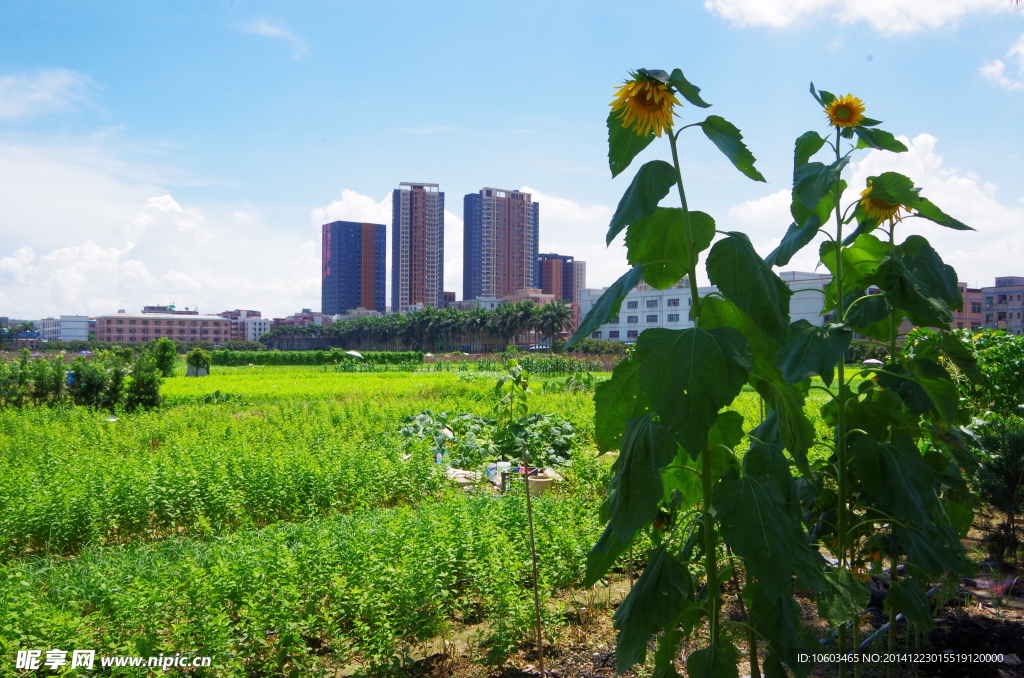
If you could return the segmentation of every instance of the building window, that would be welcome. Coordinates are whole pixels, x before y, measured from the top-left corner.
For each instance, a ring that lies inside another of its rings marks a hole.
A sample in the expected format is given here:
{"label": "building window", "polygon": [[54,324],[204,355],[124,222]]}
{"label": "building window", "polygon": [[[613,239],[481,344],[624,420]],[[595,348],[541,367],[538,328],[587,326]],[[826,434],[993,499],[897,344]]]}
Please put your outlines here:
{"label": "building window", "polygon": [[992,314],[990,313],[986,313],[985,316],[985,322],[988,323],[992,322]]}
{"label": "building window", "polygon": [[116,320],[117,324],[123,324],[124,321],[121,319]]}
{"label": "building window", "polygon": [[997,315],[997,320],[1000,321],[1005,321],[1007,318],[1007,313],[1005,312],[998,312]]}
{"label": "building window", "polygon": [[646,316],[646,323],[656,323],[658,322],[658,318],[656,314],[649,314],[647,315]]}
{"label": "building window", "polygon": [[964,327],[964,323],[962,322],[958,322],[957,325],[957,329],[963,329]]}
{"label": "building window", "polygon": [[972,307],[971,305],[972,313],[981,313],[982,309],[982,305],[981,302],[972,302]]}
{"label": "building window", "polygon": [[631,330],[627,331],[627,338],[632,339],[634,339],[638,337],[638,331],[636,330]]}
{"label": "building window", "polygon": [[991,306],[993,302],[993,297],[987,297],[986,296],[985,301],[987,307],[991,307]]}
{"label": "building window", "polygon": [[620,335],[619,331],[610,331],[609,334],[609,339],[618,339]]}
{"label": "building window", "polygon": [[161,321],[159,320],[155,320],[154,323],[154,325],[161,325]]}
{"label": "building window", "polygon": [[634,324],[638,323],[638,316],[627,316],[627,323],[630,324]]}
{"label": "building window", "polygon": [[668,322],[679,322],[679,314],[668,314],[667,319],[668,317]]}
{"label": "building window", "polygon": [[602,332],[600,331],[596,331],[592,333],[592,338],[597,339],[601,339],[602,337]]}
{"label": "building window", "polygon": [[658,306],[658,299],[654,298],[656,299],[650,299],[646,300],[646,307],[649,308],[657,308]]}
{"label": "building window", "polygon": [[981,323],[976,322],[972,322],[971,324],[971,328],[974,332],[981,329]]}
{"label": "building window", "polygon": [[608,321],[609,324],[619,324],[620,320],[619,316],[616,316]]}
{"label": "building window", "polygon": [[638,308],[638,301],[628,301],[627,304],[627,308],[630,309],[634,309]]}
{"label": "building window", "polygon": [[678,307],[679,305],[679,300],[680,299],[677,298],[673,299],[668,299],[667,302],[667,306],[670,307]]}

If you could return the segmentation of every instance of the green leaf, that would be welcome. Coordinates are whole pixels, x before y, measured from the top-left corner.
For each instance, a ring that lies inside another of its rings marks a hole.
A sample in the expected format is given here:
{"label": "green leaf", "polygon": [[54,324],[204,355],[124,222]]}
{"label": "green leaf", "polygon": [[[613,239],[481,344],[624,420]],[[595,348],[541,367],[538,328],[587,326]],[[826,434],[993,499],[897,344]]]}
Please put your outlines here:
{"label": "green leaf", "polygon": [[707,330],[695,327],[683,330],[649,329],[642,333],[635,348],[641,361],[640,386],[645,393],[651,406],[694,459],[699,454],[720,409],[729,404],[739,392],[752,365],[750,347],[742,335],[732,328],[724,327]]}
{"label": "green leaf", "polygon": [[778,341],[785,341],[788,329],[789,301],[792,292],[787,284],[779,278],[757,253],[746,235],[739,232],[729,232],[728,236],[714,244],[707,258],[707,270],[711,283],[748,315],[768,336]]}
{"label": "green leaf", "polygon": [[890,304],[905,312],[907,316],[915,325],[927,327],[948,327],[953,320],[953,315],[946,301],[935,291],[911,272],[902,259],[887,256],[878,267],[874,281],[885,293]]}
{"label": "green leaf", "polygon": [[662,544],[651,553],[645,569],[614,615],[614,626],[619,632],[616,650],[617,672],[621,674],[634,665],[644,661],[647,651],[647,643],[650,637],[676,620],[684,610],[692,588],[688,569],[667,552],[666,545]]}
{"label": "green leaf", "polygon": [[831,585],[831,596],[823,597],[819,604],[819,615],[828,620],[833,628],[858,617],[868,604],[870,599],[870,592],[866,583],[855,579],[847,569],[843,568],[827,573],[827,577]]}
{"label": "green leaf", "polygon": [[687,659],[687,678],[738,678],[738,671],[739,651],[727,640],[720,640],[718,644],[710,644],[704,648],[690,653]]}
{"label": "green leaf", "polygon": [[815,155],[823,146],[826,142],[826,139],[822,137],[816,132],[812,131],[808,131],[797,138],[795,143],[794,162],[794,169],[807,163],[811,157]]}
{"label": "green leaf", "polygon": [[943,497],[941,501],[944,509],[949,520],[949,523],[956,533],[958,539],[962,539],[966,538],[969,531],[973,524],[974,514],[972,506],[966,503],[959,503]]}
{"label": "green leaf", "polygon": [[639,378],[639,361],[631,359],[619,361],[613,370],[611,379],[596,384],[594,396],[595,410],[595,437],[600,452],[616,450],[620,447],[627,420],[643,413],[638,411]]}
{"label": "green leaf", "polygon": [[869,338],[888,343],[899,328],[899,322],[893,323],[889,320],[893,311],[884,294],[874,294],[858,301],[851,307],[852,303],[862,296],[863,290],[853,292],[847,296],[846,306],[848,310],[845,320],[847,325],[857,332]]}
{"label": "green leaf", "polygon": [[902,204],[917,211],[918,215],[941,225],[957,230],[975,230],[946,214],[927,199],[919,195],[921,189],[913,186],[913,182],[907,176],[894,172],[886,172],[876,177],[869,177],[868,182],[871,187],[870,197],[881,200],[892,205]]}
{"label": "green leaf", "polygon": [[609,149],[609,165],[613,178],[617,176],[628,167],[634,158],[648,146],[654,140],[656,135],[652,132],[643,136],[638,135],[632,128],[623,127],[621,120],[622,111],[611,111],[607,118]]}
{"label": "green leaf", "polygon": [[822,90],[816,91],[812,81],[810,85],[810,92],[815,99],[822,107],[826,107],[834,101],[835,97],[832,93]]}
{"label": "green leaf", "polygon": [[585,572],[582,585],[586,589],[597,583],[628,548],[628,544],[623,544],[609,524],[597,542],[587,554]]}
{"label": "green leaf", "polygon": [[795,524],[785,507],[785,501],[771,476],[744,476],[737,478],[723,478],[715,488],[712,499],[712,505],[724,539],[743,560],[748,573],[758,579],[767,595],[780,595],[789,589],[793,564],[792,551],[798,548],[810,548],[794,540]]}
{"label": "green leaf", "polygon": [[744,417],[738,412],[729,410],[720,413],[709,433],[709,444],[713,447],[720,444],[732,449],[737,447],[745,435],[744,426]]}
{"label": "green leaf", "polygon": [[791,223],[780,243],[764,260],[769,266],[778,267],[786,266],[794,255],[813,240],[822,224],[816,215],[812,215],[805,224],[799,226],[797,222]]}
{"label": "green leaf", "polygon": [[[889,252],[889,246],[873,235],[868,234],[860,236],[851,244],[841,248],[844,288],[848,290],[864,290],[874,281],[878,268]],[[829,241],[822,243],[819,249],[819,256],[822,262],[835,277],[825,288],[826,298],[826,310],[835,309],[835,301],[838,297],[838,272],[835,242]]]}
{"label": "green leaf", "polygon": [[853,129],[858,138],[857,148],[872,148],[891,151],[899,153],[908,151],[907,147],[890,133],[879,129],[873,129],[869,127],[860,126]]}
{"label": "green leaf", "polygon": [[754,166],[755,158],[742,141],[742,134],[734,125],[720,116],[712,115],[702,122],[697,124],[701,127],[706,135],[733,164],[740,171],[749,178],[758,181],[765,182],[764,178]]}
{"label": "green leaf", "polygon": [[860,126],[863,127],[874,127],[883,123],[881,121],[865,117],[861,119]]}
{"label": "green leaf", "polygon": [[621,199],[610,223],[606,239],[607,244],[611,244],[616,235],[628,225],[653,214],[659,203],[669,192],[676,181],[677,177],[674,167],[665,161],[657,160],[646,163],[642,166]]}
{"label": "green leaf", "polygon": [[934,625],[930,603],[927,597],[915,581],[908,579],[901,579],[891,584],[885,599],[885,609],[894,611],[925,630],[929,629]]}
{"label": "green leaf", "polygon": [[[627,229],[626,242],[629,264],[643,264],[645,281],[656,289],[665,289],[678,283],[689,267],[690,253],[685,228],[685,214],[681,208],[659,208],[653,214],[631,224]],[[694,257],[709,246],[715,234],[715,224],[712,218],[703,212],[693,211],[690,215],[691,230],[694,241]]]}
{"label": "green leaf", "polygon": [[618,315],[621,304],[628,292],[635,288],[643,278],[645,268],[641,265],[635,265],[603,293],[564,347],[565,351],[582,339],[586,338],[599,327]]}
{"label": "green leaf", "polygon": [[932,524],[923,529],[917,528],[897,528],[896,536],[907,552],[909,562],[920,569],[926,574],[936,578],[943,576],[946,571],[962,575],[970,574],[976,571],[976,566],[964,556],[962,547],[950,526],[939,526]]}
{"label": "green leaf", "polygon": [[953,267],[946,264],[923,236],[911,235],[905,241],[895,248],[901,259],[911,274],[938,297],[944,301],[950,310],[963,310],[963,301],[958,286],[957,275]]}
{"label": "green leaf", "polygon": [[[751,622],[759,634],[768,641],[768,650],[778,659],[791,668],[796,676],[808,676],[814,663],[799,660],[799,654],[806,654],[806,649],[813,646],[814,640],[804,627],[801,618],[801,608],[791,595],[787,594],[775,596],[767,595],[759,582],[751,582],[743,589],[743,596],[747,605]],[[777,675],[788,676],[784,669]]]}
{"label": "green leaf", "polygon": [[721,327],[730,327],[739,331],[749,342],[754,358],[754,371],[763,377],[771,379],[780,373],[774,366],[777,358],[778,342],[768,337],[750,318],[731,301],[718,297],[706,297],[701,303],[701,320],[705,330]]}
{"label": "green leaf", "polygon": [[651,678],[682,678],[675,667],[675,660],[678,653],[678,646],[685,637],[682,631],[673,624],[671,628],[666,628],[664,633],[659,639],[655,654],[655,666]]}
{"label": "green leaf", "polygon": [[622,544],[629,544],[638,528],[650,522],[657,516],[659,503],[662,496],[662,483],[660,471],[676,456],[677,445],[663,426],[649,415],[628,420],[620,455],[614,466],[615,474],[612,479],[612,491],[609,502],[609,525]]}
{"label": "green leaf", "polygon": [[910,439],[901,435],[891,444],[881,443],[869,436],[862,435],[857,437],[852,446],[854,454],[853,465],[862,486],[871,494],[878,505],[899,520],[925,525],[930,520],[930,508],[938,502],[933,487],[934,471],[923,462],[920,454]]}
{"label": "green leaf", "polygon": [[780,438],[800,468],[806,471],[808,467],[807,455],[815,440],[814,426],[807,417],[804,409],[805,397],[793,384],[781,379],[758,379],[755,384],[757,391],[765,400],[770,409],[776,415]]}
{"label": "green leaf", "polygon": [[668,83],[692,105],[703,108],[707,108],[711,105],[703,101],[699,95],[700,89],[687,81],[680,69],[674,69],[669,79]]}
{"label": "green leaf", "polygon": [[828,165],[818,162],[809,162],[795,169],[794,174],[793,196],[808,210],[814,210],[839,179],[843,170],[849,161],[849,155]]}
{"label": "green leaf", "polygon": [[791,324],[788,342],[780,350],[780,367],[783,371],[783,377],[791,382],[798,382],[813,376],[820,376],[826,386],[831,386],[835,367],[844,354],[854,335],[848,327],[833,323],[827,323],[821,326],[814,326],[809,321],[802,319]]}
{"label": "green leaf", "polygon": [[952,380],[944,368],[935,361],[923,359],[909,359],[902,362],[908,374],[921,388],[927,395],[935,411],[943,421],[949,424],[957,422],[959,411],[959,392]]}
{"label": "green leaf", "polygon": [[981,385],[988,385],[989,381],[980,368],[977,359],[973,353],[961,340],[955,333],[943,332],[939,340],[941,349],[948,359],[966,376],[973,381]]}

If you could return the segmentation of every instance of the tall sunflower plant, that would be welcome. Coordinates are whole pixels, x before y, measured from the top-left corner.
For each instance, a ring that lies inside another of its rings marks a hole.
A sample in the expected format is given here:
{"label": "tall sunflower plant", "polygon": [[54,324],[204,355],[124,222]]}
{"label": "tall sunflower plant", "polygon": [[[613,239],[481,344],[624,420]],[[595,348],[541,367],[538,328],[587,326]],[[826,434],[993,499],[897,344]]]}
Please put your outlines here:
{"label": "tall sunflower plant", "polygon": [[[737,127],[717,115],[679,126],[680,97],[697,109],[709,106],[681,71],[637,70],[617,91],[608,117],[609,167],[616,177],[656,138],[667,137],[672,162],[653,160],[640,167],[611,218],[607,242],[624,231],[629,269],[598,301],[568,343],[569,347],[617,315],[623,299],[641,281],[663,290],[685,277],[694,284],[700,259],[717,294],[701,298],[695,284],[690,285],[692,327],[678,331],[653,327],[640,334],[634,350],[595,391],[596,439],[602,451],[619,450],[603,511],[608,524],[588,555],[584,585],[594,585],[634,543],[651,543],[645,569],[616,614],[618,672],[646,660],[649,639],[658,636],[654,660],[656,677],[677,676],[676,661],[684,639],[691,649],[685,660],[688,676],[737,676],[743,644],[752,674],[808,676],[813,666],[801,657],[819,645],[803,628],[793,587],[812,592],[821,614],[839,629],[839,650],[850,651],[867,598],[866,576],[906,555],[907,567],[890,604],[892,611],[923,622],[927,605],[920,588],[927,579],[966,567],[955,538],[965,509],[961,471],[973,464],[955,390],[940,357],[973,374],[969,352],[949,332],[911,360],[897,357],[896,331],[904,315],[919,324],[948,327],[952,310],[960,307],[955,274],[919,234],[895,244],[896,225],[919,217],[956,229],[969,228],[932,205],[907,177],[891,172],[872,178],[861,196],[843,208],[844,172],[854,151],[867,148],[901,152],[907,148],[865,114],[861,100],[812,89],[832,133],[807,132],[796,140],[791,224],[777,249],[762,259],[742,232],[720,232],[710,214],[689,209],[677,149],[683,130],[699,128],[744,176],[763,181]],[[773,270],[824,233],[820,256],[835,278],[825,291],[826,322],[820,326],[790,319],[790,288]],[[841,359],[855,331],[890,345],[893,355],[883,368],[864,371],[856,389]],[[803,406],[811,388],[824,388],[831,395],[822,415],[835,426],[831,442],[819,443]],[[749,422],[728,407],[749,383],[767,405],[762,421]],[[739,618],[721,616],[726,587],[732,590]],[[822,462],[811,462],[809,452],[822,443],[829,448]],[[835,152],[828,163],[810,161],[827,146]],[[679,206],[659,206],[674,190]],[[825,226],[835,214],[834,231]]]}

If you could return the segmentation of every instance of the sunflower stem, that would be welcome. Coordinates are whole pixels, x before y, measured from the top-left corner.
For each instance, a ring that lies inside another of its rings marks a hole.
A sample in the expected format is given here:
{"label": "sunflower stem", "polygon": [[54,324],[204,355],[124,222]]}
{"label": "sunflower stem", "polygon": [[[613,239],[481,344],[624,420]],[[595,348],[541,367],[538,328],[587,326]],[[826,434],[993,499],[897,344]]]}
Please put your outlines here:
{"label": "sunflower stem", "polygon": [[[717,553],[716,555],[717,539],[715,532],[714,518],[710,511],[710,502],[713,480],[710,456],[711,452],[709,441],[705,440],[701,452],[701,467],[700,471],[703,499],[704,555],[705,583],[708,605],[709,645],[718,647],[720,633],[719,612],[720,597],[717,592],[718,582]],[[670,131],[668,135],[672,153],[673,163],[676,174],[676,185],[682,208],[684,229],[688,252],[687,269],[689,287],[691,295],[691,316],[695,329],[700,327],[701,308],[696,276],[697,257],[679,161],[676,135]]]}

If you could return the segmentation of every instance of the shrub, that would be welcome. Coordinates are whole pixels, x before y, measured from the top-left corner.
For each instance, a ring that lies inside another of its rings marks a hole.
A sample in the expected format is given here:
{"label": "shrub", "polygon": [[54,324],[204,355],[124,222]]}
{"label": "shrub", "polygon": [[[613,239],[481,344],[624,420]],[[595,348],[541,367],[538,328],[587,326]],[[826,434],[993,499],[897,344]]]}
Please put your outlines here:
{"label": "shrub", "polygon": [[993,558],[1001,561],[1008,551],[1014,558],[1020,542],[1018,536],[1017,516],[1024,510],[1024,420],[1018,417],[998,418],[981,428],[979,440],[987,452],[987,457],[983,460],[978,472],[979,492],[982,499],[1006,515],[1006,521],[988,536]]}
{"label": "shrub", "polygon": [[166,378],[173,376],[174,365],[177,358],[177,348],[173,341],[165,337],[156,340],[149,345],[149,352],[152,357],[155,369],[159,371],[162,377]]}

